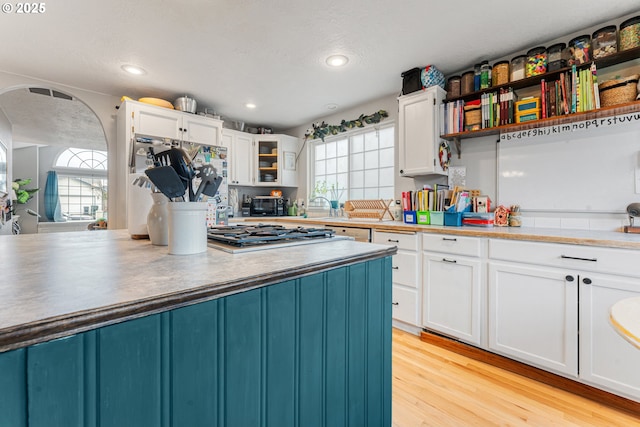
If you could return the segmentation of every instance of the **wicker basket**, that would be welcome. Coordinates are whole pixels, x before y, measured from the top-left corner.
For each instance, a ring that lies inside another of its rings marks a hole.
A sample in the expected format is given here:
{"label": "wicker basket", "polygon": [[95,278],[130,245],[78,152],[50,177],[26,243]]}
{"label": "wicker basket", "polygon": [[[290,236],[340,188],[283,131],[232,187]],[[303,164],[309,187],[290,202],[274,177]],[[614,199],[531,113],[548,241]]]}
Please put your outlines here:
{"label": "wicker basket", "polygon": [[464,125],[465,123],[464,129],[467,131],[480,129],[481,119],[481,105],[472,105],[470,106],[464,106]]}
{"label": "wicker basket", "polygon": [[600,103],[601,107],[605,107],[634,101],[638,93],[638,83],[640,75],[636,74],[625,78],[617,80],[612,80],[599,84],[598,88],[600,96]]}

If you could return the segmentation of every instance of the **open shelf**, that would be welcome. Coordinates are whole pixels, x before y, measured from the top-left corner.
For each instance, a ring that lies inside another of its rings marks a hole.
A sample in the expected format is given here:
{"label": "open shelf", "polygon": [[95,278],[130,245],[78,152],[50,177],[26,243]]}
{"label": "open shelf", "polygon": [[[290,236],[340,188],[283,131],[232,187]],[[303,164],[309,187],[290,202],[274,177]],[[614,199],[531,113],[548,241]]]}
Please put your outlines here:
{"label": "open shelf", "polygon": [[451,134],[441,135],[442,139],[453,141],[456,140],[486,136],[525,130],[536,129],[549,126],[561,125],[576,122],[605,118],[617,115],[632,113],[640,111],[640,101],[636,101],[630,103],[620,104],[584,112],[555,116],[538,120],[522,123],[505,125],[473,131],[468,131]]}

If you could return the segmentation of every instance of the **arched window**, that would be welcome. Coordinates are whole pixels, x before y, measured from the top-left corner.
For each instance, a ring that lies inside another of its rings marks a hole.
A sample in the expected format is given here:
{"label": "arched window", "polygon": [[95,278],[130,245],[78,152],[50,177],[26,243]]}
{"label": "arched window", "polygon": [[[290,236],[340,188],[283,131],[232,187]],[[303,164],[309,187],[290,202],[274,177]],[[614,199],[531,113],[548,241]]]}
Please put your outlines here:
{"label": "arched window", "polygon": [[59,155],[55,163],[55,169],[58,174],[58,188],[63,218],[69,220],[94,220],[107,217],[107,151],[76,148],[68,148]]}

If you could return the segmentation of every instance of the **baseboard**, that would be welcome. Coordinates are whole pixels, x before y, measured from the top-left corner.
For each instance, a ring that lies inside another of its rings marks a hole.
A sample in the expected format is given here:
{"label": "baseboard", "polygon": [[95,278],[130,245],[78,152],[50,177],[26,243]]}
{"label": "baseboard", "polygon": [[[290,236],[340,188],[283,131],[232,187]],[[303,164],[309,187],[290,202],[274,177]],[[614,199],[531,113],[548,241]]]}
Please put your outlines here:
{"label": "baseboard", "polygon": [[485,363],[498,367],[552,386],[629,413],[637,417],[640,412],[640,403],[576,381],[528,365],[455,340],[450,338],[421,330],[420,339],[423,341]]}
{"label": "baseboard", "polygon": [[393,318],[392,322],[392,326],[397,329],[399,329],[405,332],[410,333],[419,337],[422,331],[422,328],[399,321]]}

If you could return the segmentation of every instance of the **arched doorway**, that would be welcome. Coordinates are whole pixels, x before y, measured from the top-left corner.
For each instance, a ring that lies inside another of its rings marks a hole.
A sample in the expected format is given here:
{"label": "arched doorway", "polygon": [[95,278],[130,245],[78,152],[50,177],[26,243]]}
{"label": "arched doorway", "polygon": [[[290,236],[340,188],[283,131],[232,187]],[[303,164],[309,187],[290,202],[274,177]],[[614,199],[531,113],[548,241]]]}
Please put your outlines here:
{"label": "arched doorway", "polygon": [[[38,233],[38,225],[53,221],[44,216],[44,190],[48,172],[55,169],[55,161],[61,153],[70,148],[107,152],[107,141],[103,127],[97,115],[82,101],[72,94],[42,85],[25,85],[0,90],[0,107],[11,126],[12,141],[9,150],[8,161],[9,179],[32,178],[31,187],[40,189],[30,201],[19,209],[21,228],[24,233]],[[76,223],[76,227],[67,224],[57,230],[86,228],[85,224]],[[26,214],[27,209],[40,214],[40,218]],[[50,231],[56,227],[45,227]],[[83,218],[79,215],[72,215],[76,218]]]}

